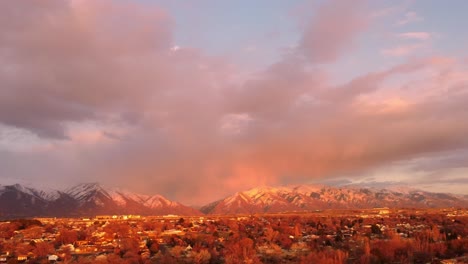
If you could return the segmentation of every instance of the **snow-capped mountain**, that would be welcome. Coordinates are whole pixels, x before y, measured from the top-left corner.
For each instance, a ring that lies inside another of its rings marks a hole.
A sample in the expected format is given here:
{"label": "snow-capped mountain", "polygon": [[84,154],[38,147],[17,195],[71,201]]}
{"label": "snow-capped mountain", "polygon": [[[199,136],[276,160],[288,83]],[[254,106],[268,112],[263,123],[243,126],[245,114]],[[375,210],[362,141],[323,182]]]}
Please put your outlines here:
{"label": "snow-capped mountain", "polygon": [[60,196],[60,192],[56,190],[45,188],[47,189],[35,189],[34,187],[22,184],[15,184],[11,185],[0,185],[0,194],[4,191],[11,190],[16,190],[30,195],[39,199],[42,199],[48,201],[53,201],[59,198]]}
{"label": "snow-capped mountain", "polygon": [[468,207],[468,196],[439,193],[433,193],[405,187],[392,186],[387,189],[354,185],[332,187],[324,185],[303,185],[276,187],[260,187],[237,193],[224,199],[214,202],[203,207],[199,211],[166,198],[160,195],[149,195],[139,194],[116,188],[108,188],[96,183],[86,183],[77,185],[62,191],[47,188],[41,189],[22,184],[0,185],[0,218],[15,217],[50,216],[89,216],[105,214],[125,214],[158,215],[174,214],[179,215],[200,215],[200,211],[207,214],[238,214],[313,211],[319,209],[351,209],[380,207],[401,208]]}
{"label": "snow-capped mountain", "polygon": [[25,215],[26,212],[30,212],[32,214],[37,214],[41,212],[43,208],[46,208],[49,202],[43,198],[38,195],[33,191],[29,188],[16,184],[14,185],[0,186],[0,214],[3,215],[9,214],[14,215]]}
{"label": "snow-capped mountain", "polygon": [[52,216],[74,216],[108,214],[130,214],[153,215],[178,214],[181,215],[196,215],[201,213],[197,210],[169,200],[160,195],[144,195],[113,188],[106,188],[97,183],[88,183],[74,186],[63,191],[48,189],[45,190],[19,184],[7,185],[0,185],[0,217]]}
{"label": "snow-capped mountain", "polygon": [[320,209],[344,209],[386,207],[400,208],[405,207],[426,208],[439,207],[468,206],[468,200],[464,197],[450,194],[434,193],[408,188],[392,188],[392,190],[373,188],[365,188],[357,186],[337,187],[333,187],[322,185],[297,185],[297,186],[253,188],[247,191],[235,193],[235,194],[226,198],[207,205],[200,209],[203,213],[212,214],[266,213],[301,211],[310,211]]}
{"label": "snow-capped mountain", "polygon": [[78,211],[85,213],[89,213],[88,211],[104,214],[108,214],[112,212],[117,213],[153,215],[169,214],[192,215],[200,214],[200,212],[192,208],[183,205],[177,202],[171,201],[160,195],[148,195],[138,194],[115,188],[106,188],[97,183],[89,183],[85,184],[79,184],[64,191],[69,195],[75,199],[78,203]]}

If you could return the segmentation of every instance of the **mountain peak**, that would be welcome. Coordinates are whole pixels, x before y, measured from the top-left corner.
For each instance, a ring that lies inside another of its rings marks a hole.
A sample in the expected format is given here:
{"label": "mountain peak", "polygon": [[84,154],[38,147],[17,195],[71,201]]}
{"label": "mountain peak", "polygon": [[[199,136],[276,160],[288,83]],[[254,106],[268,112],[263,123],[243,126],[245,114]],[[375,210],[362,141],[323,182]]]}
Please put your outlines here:
{"label": "mountain peak", "polygon": [[222,200],[215,202],[200,208],[202,212],[214,214],[259,213],[274,213],[290,211],[313,211],[319,209],[353,209],[383,207],[409,207],[422,208],[466,206],[467,200],[461,197],[449,194],[439,194],[408,188],[401,188],[393,186],[389,189],[363,187],[358,185],[334,187],[322,185],[305,185],[297,185],[274,187],[265,186],[251,189],[243,192],[239,192]]}
{"label": "mountain peak", "polygon": [[65,192],[72,197],[80,202],[88,201],[94,197],[98,193],[110,199],[110,196],[106,191],[99,183],[95,182],[91,183],[84,183],[78,184],[67,189]]}
{"label": "mountain peak", "polygon": [[188,215],[197,215],[201,213],[194,209],[172,201],[160,195],[154,195],[152,196],[139,194],[115,188],[105,188],[99,183],[95,182],[78,184],[69,188],[64,191],[58,191],[48,192],[31,187],[26,187],[20,184],[2,185],[0,189],[0,215],[25,216],[71,216],[107,214],[126,214],[159,215],[171,214]]}

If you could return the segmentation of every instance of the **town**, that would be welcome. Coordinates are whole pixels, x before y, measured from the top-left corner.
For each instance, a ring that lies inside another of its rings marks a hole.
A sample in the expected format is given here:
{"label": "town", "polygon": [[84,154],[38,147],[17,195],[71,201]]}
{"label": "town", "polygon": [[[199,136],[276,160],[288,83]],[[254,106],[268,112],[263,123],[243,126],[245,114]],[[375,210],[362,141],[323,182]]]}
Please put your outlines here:
{"label": "town", "polygon": [[468,211],[464,209],[430,209],[420,210],[376,208],[367,210],[329,210],[306,213],[265,214],[221,216],[198,216],[194,217],[173,215],[157,216],[123,215],[103,215],[86,218],[43,218],[8,220],[0,223],[0,263],[270,263],[455,263],[468,261]]}

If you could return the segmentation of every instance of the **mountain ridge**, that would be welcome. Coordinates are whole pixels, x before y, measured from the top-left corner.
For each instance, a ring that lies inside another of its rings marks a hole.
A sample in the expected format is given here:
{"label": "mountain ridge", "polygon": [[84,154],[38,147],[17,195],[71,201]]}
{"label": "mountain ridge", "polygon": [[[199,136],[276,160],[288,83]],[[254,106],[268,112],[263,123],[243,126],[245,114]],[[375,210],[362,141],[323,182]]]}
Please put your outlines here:
{"label": "mountain ridge", "polygon": [[208,204],[200,208],[200,211],[206,214],[240,214],[263,213],[300,212],[328,209],[359,209],[379,207],[402,208],[406,207],[423,208],[454,207],[468,207],[468,201],[466,196],[453,194],[429,192],[405,186],[401,187],[393,186],[389,189],[381,188],[368,187],[353,185],[335,187],[318,184],[309,184],[307,185],[293,185],[277,187],[272,187],[266,186],[253,188],[245,191],[239,192],[227,197]]}
{"label": "mountain ridge", "polygon": [[154,195],[146,195],[138,194],[115,188],[106,188],[98,183],[81,183],[68,188],[62,191],[50,189],[46,191],[29,186],[24,186],[20,184],[6,185],[0,185],[0,217],[12,217],[17,216],[22,217],[45,216],[84,216],[106,214],[125,214],[158,215],[174,214],[181,215],[197,215],[201,214],[199,211],[174,201],[171,201],[164,197],[158,194]]}
{"label": "mountain ridge", "polygon": [[139,194],[122,189],[105,187],[98,183],[81,183],[62,190],[46,189],[46,190],[20,184],[0,185],[0,217],[23,217],[46,216],[72,217],[111,214],[167,215],[236,214],[302,212],[329,209],[359,209],[379,207],[406,208],[468,207],[468,196],[444,193],[437,193],[424,191],[405,186],[391,186],[387,188],[367,187],[363,185],[347,185],[334,187],[321,184],[308,184],[271,187],[273,186],[262,186],[239,192],[197,208],[187,206],[158,194],[153,195]]}

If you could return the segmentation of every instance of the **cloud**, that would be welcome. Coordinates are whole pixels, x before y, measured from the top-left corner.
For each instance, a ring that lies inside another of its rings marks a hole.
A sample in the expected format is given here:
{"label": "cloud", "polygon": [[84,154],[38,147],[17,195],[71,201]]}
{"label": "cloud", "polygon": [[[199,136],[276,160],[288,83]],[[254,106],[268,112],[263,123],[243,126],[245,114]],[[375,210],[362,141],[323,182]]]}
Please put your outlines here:
{"label": "cloud", "polygon": [[311,20],[307,23],[305,31],[300,42],[299,49],[311,63],[329,63],[334,61],[345,52],[350,50],[357,35],[365,30],[369,22],[369,17],[366,11],[366,1],[342,1],[335,0],[331,1],[327,1],[318,8]]}
{"label": "cloud", "polygon": [[253,119],[249,116],[249,114],[244,113],[240,113],[238,114],[229,114],[223,117],[222,118],[220,122],[220,130],[225,133],[230,134],[239,134],[243,132],[243,131]]}
{"label": "cloud", "polygon": [[[256,185],[295,182],[307,182],[314,179],[327,179],[342,175],[359,174],[398,161],[423,157],[431,153],[446,152],[468,148],[466,115],[468,98],[466,66],[454,58],[436,57],[412,59],[391,67],[371,71],[339,85],[332,85],[332,76],[320,64],[334,62],[348,52],[355,37],[367,28],[366,5],[348,1],[324,3],[305,29],[296,49],[262,71],[239,79],[239,69],[224,58],[205,55],[203,51],[184,46],[177,49],[173,39],[173,21],[167,13],[156,7],[117,1],[57,1],[42,2],[0,1],[0,119],[1,127],[0,164],[3,178],[25,177],[36,181],[68,184],[85,181],[100,181],[147,193],[159,193],[190,204],[201,204]],[[34,149],[26,144],[12,144],[14,140],[22,142],[34,142]]]}
{"label": "cloud", "polygon": [[171,47],[171,51],[175,52],[179,50],[180,48],[181,47],[176,45]]}
{"label": "cloud", "polygon": [[405,13],[403,18],[399,19],[396,23],[396,25],[401,26],[416,22],[422,21],[425,19],[414,11],[409,11]]}
{"label": "cloud", "polygon": [[403,44],[398,45],[390,48],[384,48],[380,50],[380,53],[385,56],[392,57],[402,57],[414,54],[422,50],[426,50],[430,44],[428,41],[432,39],[434,35],[428,32],[405,32],[403,33],[399,33],[395,35],[399,40],[404,40]]}
{"label": "cloud", "polygon": [[407,32],[403,33],[397,34],[397,37],[404,39],[419,40],[423,41],[426,40],[430,40],[428,39],[432,38],[432,34],[428,32]]}
{"label": "cloud", "polygon": [[408,45],[400,45],[395,47],[384,49],[381,50],[381,54],[385,56],[396,57],[401,57],[410,55],[422,47],[420,44],[412,44]]}
{"label": "cloud", "polygon": [[[111,112],[115,115],[114,109],[124,105],[128,110],[140,109],[145,99],[146,84],[148,80],[158,78],[162,80],[164,76],[156,76],[154,71],[165,66],[157,61],[164,61],[171,42],[171,21],[163,11],[155,8],[149,9],[136,5],[120,3],[116,4],[110,1],[52,1],[45,3],[34,1],[28,4],[1,2],[2,18],[0,40],[0,47],[3,52],[0,75],[3,95],[0,99],[0,121],[6,124],[33,131],[41,136],[55,138],[67,138],[63,121],[81,121],[89,119],[101,118]],[[20,11],[24,12],[20,20],[15,13]],[[125,96],[129,89],[133,90],[133,96]],[[137,60],[143,57],[150,58],[141,63]],[[157,74],[163,74],[161,69]]]}
{"label": "cloud", "polygon": [[[433,155],[429,155],[425,157],[420,158],[410,163],[412,170],[416,171],[420,171],[426,173],[433,173],[442,174],[448,170],[453,169],[468,168],[468,151],[465,149],[461,149],[461,150],[444,153],[444,152]],[[444,180],[443,178],[439,180]]]}

